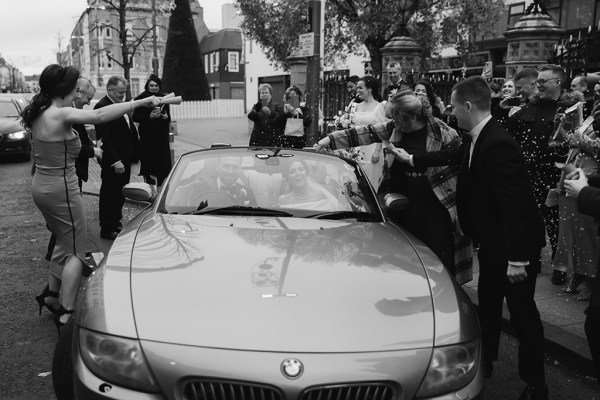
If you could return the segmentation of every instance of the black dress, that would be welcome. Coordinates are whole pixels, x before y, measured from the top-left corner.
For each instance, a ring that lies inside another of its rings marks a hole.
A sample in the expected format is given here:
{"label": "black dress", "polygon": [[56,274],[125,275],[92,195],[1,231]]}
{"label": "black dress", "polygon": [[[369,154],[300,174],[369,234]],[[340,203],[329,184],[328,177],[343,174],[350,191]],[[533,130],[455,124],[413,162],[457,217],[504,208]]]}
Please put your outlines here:
{"label": "black dress", "polygon": [[[447,209],[442,204],[435,194],[428,180],[425,167],[413,167],[407,164],[394,161],[391,168],[392,184],[391,182],[392,192],[405,194],[409,199],[409,206],[394,218],[397,222],[425,243],[440,259],[448,271],[454,275],[454,234],[450,216]],[[419,130],[403,134],[399,147],[403,148],[410,154],[426,153],[427,128],[426,126]]]}
{"label": "black dress", "polygon": [[[139,124],[138,130],[140,138],[141,166],[139,175],[144,176],[157,176],[159,186],[170,172],[172,166],[169,135],[171,119],[169,105],[163,105],[163,112],[166,112],[167,119],[161,118],[151,119],[150,115],[153,109],[148,107],[139,107],[134,110],[132,119]],[[153,95],[162,96],[164,95],[145,91],[134,99],[142,99]]]}

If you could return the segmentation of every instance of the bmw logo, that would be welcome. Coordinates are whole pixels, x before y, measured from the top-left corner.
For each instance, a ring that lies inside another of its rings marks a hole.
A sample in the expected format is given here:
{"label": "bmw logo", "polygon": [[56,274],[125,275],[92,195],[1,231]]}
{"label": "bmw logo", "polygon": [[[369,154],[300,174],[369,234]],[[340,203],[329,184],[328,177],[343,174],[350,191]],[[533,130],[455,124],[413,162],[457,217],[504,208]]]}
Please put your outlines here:
{"label": "bmw logo", "polygon": [[293,358],[289,358],[282,361],[281,368],[283,375],[290,379],[295,379],[301,376],[303,372],[304,368],[303,364],[298,360]]}

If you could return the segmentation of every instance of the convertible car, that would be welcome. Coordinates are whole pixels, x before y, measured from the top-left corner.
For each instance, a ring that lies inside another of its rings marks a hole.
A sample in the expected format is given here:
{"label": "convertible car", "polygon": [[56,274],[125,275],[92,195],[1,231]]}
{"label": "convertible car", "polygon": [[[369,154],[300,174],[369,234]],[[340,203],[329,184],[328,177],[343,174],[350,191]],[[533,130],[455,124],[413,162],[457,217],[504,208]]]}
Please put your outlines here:
{"label": "convertible car", "polygon": [[429,248],[389,219],[389,212],[404,208],[408,199],[393,193],[378,199],[359,165],[349,158],[306,150],[220,146],[181,155],[159,193],[145,183],[132,183],[123,188],[126,197],[149,204],[122,230],[108,253],[82,287],[74,319],[61,330],[53,361],[53,378],[57,399],[89,399],[280,400],[343,399],[354,400],[479,399],[483,392],[483,379],[479,325],[472,303]]}

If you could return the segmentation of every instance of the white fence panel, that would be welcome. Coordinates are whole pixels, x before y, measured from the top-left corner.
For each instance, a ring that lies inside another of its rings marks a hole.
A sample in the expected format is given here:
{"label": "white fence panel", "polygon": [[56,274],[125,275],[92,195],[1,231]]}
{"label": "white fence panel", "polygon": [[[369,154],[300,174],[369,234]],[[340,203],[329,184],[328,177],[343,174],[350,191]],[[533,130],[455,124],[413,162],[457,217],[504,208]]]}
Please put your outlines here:
{"label": "white fence panel", "polygon": [[178,105],[171,105],[171,116],[173,120],[197,119],[243,117],[246,115],[244,108],[244,101],[240,99],[214,99],[216,100],[204,101],[184,101]]}

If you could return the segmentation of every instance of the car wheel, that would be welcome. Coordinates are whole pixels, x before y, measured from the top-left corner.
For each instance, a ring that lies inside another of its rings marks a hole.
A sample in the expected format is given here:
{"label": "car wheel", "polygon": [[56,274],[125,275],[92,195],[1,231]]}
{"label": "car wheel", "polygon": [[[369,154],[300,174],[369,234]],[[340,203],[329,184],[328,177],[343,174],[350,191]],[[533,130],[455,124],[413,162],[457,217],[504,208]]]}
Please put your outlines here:
{"label": "car wheel", "polygon": [[74,338],[73,336],[75,331],[73,320],[61,327],[60,334],[54,352],[52,364],[52,377],[55,394],[58,400],[74,400],[73,381],[72,347]]}

